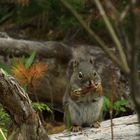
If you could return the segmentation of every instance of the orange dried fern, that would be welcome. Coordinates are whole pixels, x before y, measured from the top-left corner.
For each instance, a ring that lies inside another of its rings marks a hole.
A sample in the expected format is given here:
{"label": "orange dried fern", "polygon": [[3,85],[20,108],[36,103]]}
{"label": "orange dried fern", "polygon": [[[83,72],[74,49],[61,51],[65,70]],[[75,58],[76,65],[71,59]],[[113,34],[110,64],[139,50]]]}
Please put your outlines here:
{"label": "orange dried fern", "polygon": [[20,82],[20,84],[24,86],[25,85],[37,86],[38,83],[40,78],[42,78],[47,70],[48,70],[48,65],[43,63],[40,63],[34,64],[29,68],[27,69],[23,63],[24,62],[19,62],[17,65],[12,67],[12,73],[16,79]]}
{"label": "orange dried fern", "polygon": [[31,68],[29,70],[29,75],[35,76],[34,77],[35,79],[42,78],[40,77],[44,76],[44,74],[47,70],[48,69],[48,65],[46,64],[40,63],[36,63],[38,64],[33,64]]}
{"label": "orange dried fern", "polygon": [[29,79],[28,74],[28,69],[26,69],[25,64],[24,66],[23,62],[20,61],[19,63],[12,67],[11,71],[15,78],[18,80],[21,85],[26,85],[24,84],[28,83],[28,77]]}
{"label": "orange dried fern", "polygon": [[40,80],[38,79],[41,79],[44,75],[45,73],[48,69],[48,65],[46,64],[40,63],[36,63],[38,64],[33,64],[31,68],[29,70],[30,81],[30,85],[34,87],[38,85]]}

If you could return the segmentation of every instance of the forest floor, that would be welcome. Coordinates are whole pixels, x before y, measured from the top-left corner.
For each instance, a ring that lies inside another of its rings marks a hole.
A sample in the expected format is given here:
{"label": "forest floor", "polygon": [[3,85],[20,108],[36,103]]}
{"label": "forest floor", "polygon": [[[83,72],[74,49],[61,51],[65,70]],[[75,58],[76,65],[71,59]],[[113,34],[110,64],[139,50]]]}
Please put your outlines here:
{"label": "forest floor", "polygon": [[49,135],[52,134],[54,134],[62,132],[65,130],[65,126],[63,122],[48,122],[46,125],[47,131]]}

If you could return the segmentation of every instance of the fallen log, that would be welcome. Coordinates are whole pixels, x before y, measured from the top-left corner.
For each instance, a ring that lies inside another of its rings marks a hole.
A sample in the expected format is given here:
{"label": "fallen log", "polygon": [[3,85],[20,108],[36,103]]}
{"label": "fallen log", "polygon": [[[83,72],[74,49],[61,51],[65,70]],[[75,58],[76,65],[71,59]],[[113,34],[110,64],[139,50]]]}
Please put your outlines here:
{"label": "fallen log", "polygon": [[[88,140],[109,140],[113,139],[111,137],[112,134],[111,131],[111,127],[110,120],[106,120],[108,121],[103,121],[100,128],[86,128],[81,132],[77,132],[73,133],[65,131],[62,133],[50,135],[50,139],[53,140]],[[139,140],[140,138],[140,130],[139,132],[140,126],[138,120],[137,115],[129,115],[131,116],[127,116],[113,119],[113,136],[114,140]]]}
{"label": "fallen log", "polygon": [[36,51],[38,55],[44,58],[56,58],[60,60],[64,60],[66,62],[70,60],[72,56],[72,52],[71,48],[64,44],[60,42],[52,41],[48,41],[44,42],[24,40],[20,39],[21,40],[10,38],[0,38],[0,55],[5,56],[7,56],[9,54],[13,57],[19,57],[24,56],[22,55],[28,56],[34,51]]}

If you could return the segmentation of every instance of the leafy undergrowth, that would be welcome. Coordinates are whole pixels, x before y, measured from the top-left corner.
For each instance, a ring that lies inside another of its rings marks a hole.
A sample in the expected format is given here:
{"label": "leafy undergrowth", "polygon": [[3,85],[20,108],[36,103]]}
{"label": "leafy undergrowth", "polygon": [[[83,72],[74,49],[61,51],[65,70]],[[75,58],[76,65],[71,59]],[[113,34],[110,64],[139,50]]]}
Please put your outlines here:
{"label": "leafy undergrowth", "polygon": [[128,101],[129,100],[124,99],[120,99],[112,103],[111,102],[109,99],[110,98],[104,97],[103,112],[103,120],[111,119],[110,118],[110,111],[112,111],[112,117],[115,118],[119,117],[124,116],[130,115],[134,113],[134,109],[133,111],[130,107],[130,105]]}

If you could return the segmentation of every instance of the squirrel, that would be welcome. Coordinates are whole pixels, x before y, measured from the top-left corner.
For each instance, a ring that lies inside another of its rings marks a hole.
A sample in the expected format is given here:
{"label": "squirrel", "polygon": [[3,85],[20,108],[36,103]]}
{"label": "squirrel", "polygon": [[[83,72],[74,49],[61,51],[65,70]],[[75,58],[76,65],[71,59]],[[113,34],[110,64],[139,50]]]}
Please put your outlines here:
{"label": "squirrel", "polygon": [[88,61],[88,62],[84,60],[80,61],[73,61],[71,64],[72,70],[71,68],[71,73],[69,77],[69,82],[67,85],[65,93],[63,98],[64,112],[64,121],[66,125],[71,131],[76,132],[81,130],[85,126],[93,127],[97,128],[100,127],[100,123],[98,122],[101,117],[102,113],[103,102],[102,87],[101,78],[98,73],[95,69],[93,65],[93,61],[92,60]]}

